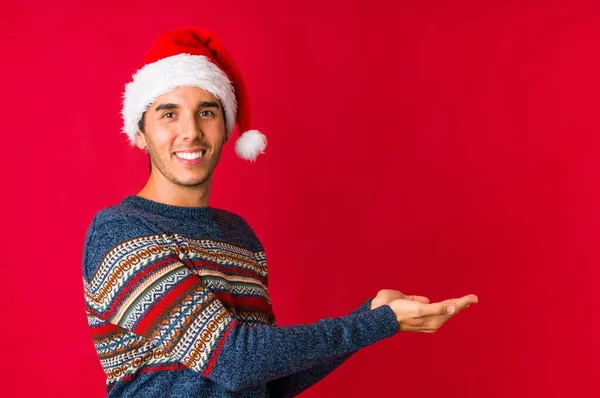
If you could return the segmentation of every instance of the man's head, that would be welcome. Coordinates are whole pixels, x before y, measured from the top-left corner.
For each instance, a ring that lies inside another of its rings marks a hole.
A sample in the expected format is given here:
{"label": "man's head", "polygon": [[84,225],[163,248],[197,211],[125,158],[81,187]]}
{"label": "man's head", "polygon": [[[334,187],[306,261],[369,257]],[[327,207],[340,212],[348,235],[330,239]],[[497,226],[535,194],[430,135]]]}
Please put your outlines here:
{"label": "man's head", "polygon": [[[228,135],[232,134],[236,123],[240,132],[240,136],[235,143],[235,151],[239,157],[253,161],[266,148],[266,136],[255,130],[250,130],[251,120],[249,98],[240,72],[221,42],[213,33],[191,27],[167,32],[157,38],[144,58],[143,65],[133,76],[132,80],[126,87],[122,112],[124,124],[123,132],[127,134],[131,145],[138,145],[138,133],[146,134],[148,120],[152,114],[151,110],[158,103],[160,98],[182,88],[197,88],[211,94],[216,102],[220,104],[221,120],[225,114],[228,120],[224,120],[224,130]],[[147,147],[150,152],[152,143],[148,143]]]}
{"label": "man's head", "polygon": [[218,162],[223,146],[227,141],[225,113],[219,100],[212,94],[200,88],[182,86],[159,96],[145,113],[139,131],[135,137],[135,145],[141,149],[147,149],[156,178],[177,185],[190,187],[200,185],[206,182],[210,183],[212,174]]}

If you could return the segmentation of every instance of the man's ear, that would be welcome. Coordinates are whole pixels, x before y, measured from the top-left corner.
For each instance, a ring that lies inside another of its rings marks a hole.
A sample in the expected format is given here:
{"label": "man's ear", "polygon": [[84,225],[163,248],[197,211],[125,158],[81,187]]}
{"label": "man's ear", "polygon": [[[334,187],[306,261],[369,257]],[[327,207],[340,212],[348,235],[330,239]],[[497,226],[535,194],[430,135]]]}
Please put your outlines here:
{"label": "man's ear", "polygon": [[139,131],[138,131],[135,136],[135,143],[138,148],[143,150],[147,148],[147,146],[145,138],[145,134]]}
{"label": "man's ear", "polygon": [[229,133],[225,132],[222,144],[225,145],[229,139]]}

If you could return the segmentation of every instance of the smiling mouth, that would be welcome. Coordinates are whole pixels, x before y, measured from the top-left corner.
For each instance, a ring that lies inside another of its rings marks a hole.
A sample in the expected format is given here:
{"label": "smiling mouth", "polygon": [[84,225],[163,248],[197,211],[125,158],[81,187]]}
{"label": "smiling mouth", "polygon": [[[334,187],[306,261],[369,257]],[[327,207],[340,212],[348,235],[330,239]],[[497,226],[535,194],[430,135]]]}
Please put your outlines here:
{"label": "smiling mouth", "polygon": [[175,152],[175,154],[178,158],[186,160],[195,160],[201,158],[205,155],[206,151],[207,150],[200,150],[196,152]]}

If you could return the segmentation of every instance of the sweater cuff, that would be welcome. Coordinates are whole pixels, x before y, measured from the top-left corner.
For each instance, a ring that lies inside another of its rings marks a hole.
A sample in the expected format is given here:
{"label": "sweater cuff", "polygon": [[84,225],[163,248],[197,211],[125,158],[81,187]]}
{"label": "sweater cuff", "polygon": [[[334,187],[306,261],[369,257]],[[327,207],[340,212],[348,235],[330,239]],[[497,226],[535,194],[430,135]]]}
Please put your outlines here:
{"label": "sweater cuff", "polygon": [[350,314],[362,313],[365,312],[370,311],[371,300],[375,297],[371,297],[362,304],[361,305],[361,306],[351,312]]}
{"label": "sweater cuff", "polygon": [[355,312],[347,317],[360,319],[357,324],[358,348],[366,347],[379,341],[392,336],[398,332],[398,325],[396,317],[391,308],[387,305],[381,306],[373,310],[369,310],[366,303],[362,305],[367,307],[366,312]]}
{"label": "sweater cuff", "polygon": [[399,329],[398,323],[396,315],[393,311],[389,305],[383,305],[373,310],[370,310],[370,299],[368,304],[364,304],[368,312],[374,312],[375,316],[374,317],[378,327],[380,327],[383,338],[390,337],[398,333]]}

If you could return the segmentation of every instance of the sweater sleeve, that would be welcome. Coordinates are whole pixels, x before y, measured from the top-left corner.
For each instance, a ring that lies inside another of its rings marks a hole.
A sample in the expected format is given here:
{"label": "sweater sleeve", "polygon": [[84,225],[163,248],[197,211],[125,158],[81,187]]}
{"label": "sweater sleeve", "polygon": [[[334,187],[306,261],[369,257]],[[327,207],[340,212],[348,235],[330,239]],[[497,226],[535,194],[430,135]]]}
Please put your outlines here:
{"label": "sweater sleeve", "polygon": [[[336,369],[357,351],[353,352],[328,359],[306,369],[302,371],[280,378],[274,380],[268,383],[269,396],[274,397],[292,397],[298,395],[324,378]],[[371,299],[369,299],[358,308],[351,313],[351,314],[368,312],[370,309]]]}
{"label": "sweater sleeve", "polygon": [[384,306],[362,313],[354,313],[344,317],[323,319],[317,323],[285,327],[265,326],[249,327],[239,323],[211,291],[203,286],[201,279],[180,260],[177,246],[172,244],[166,235],[157,234],[136,219],[117,218],[108,220],[94,220],[86,238],[84,253],[84,283],[87,311],[92,315],[140,336],[163,350],[166,355],[231,391],[238,391],[301,371],[322,361],[346,355],[396,333],[398,324],[390,307]]}

